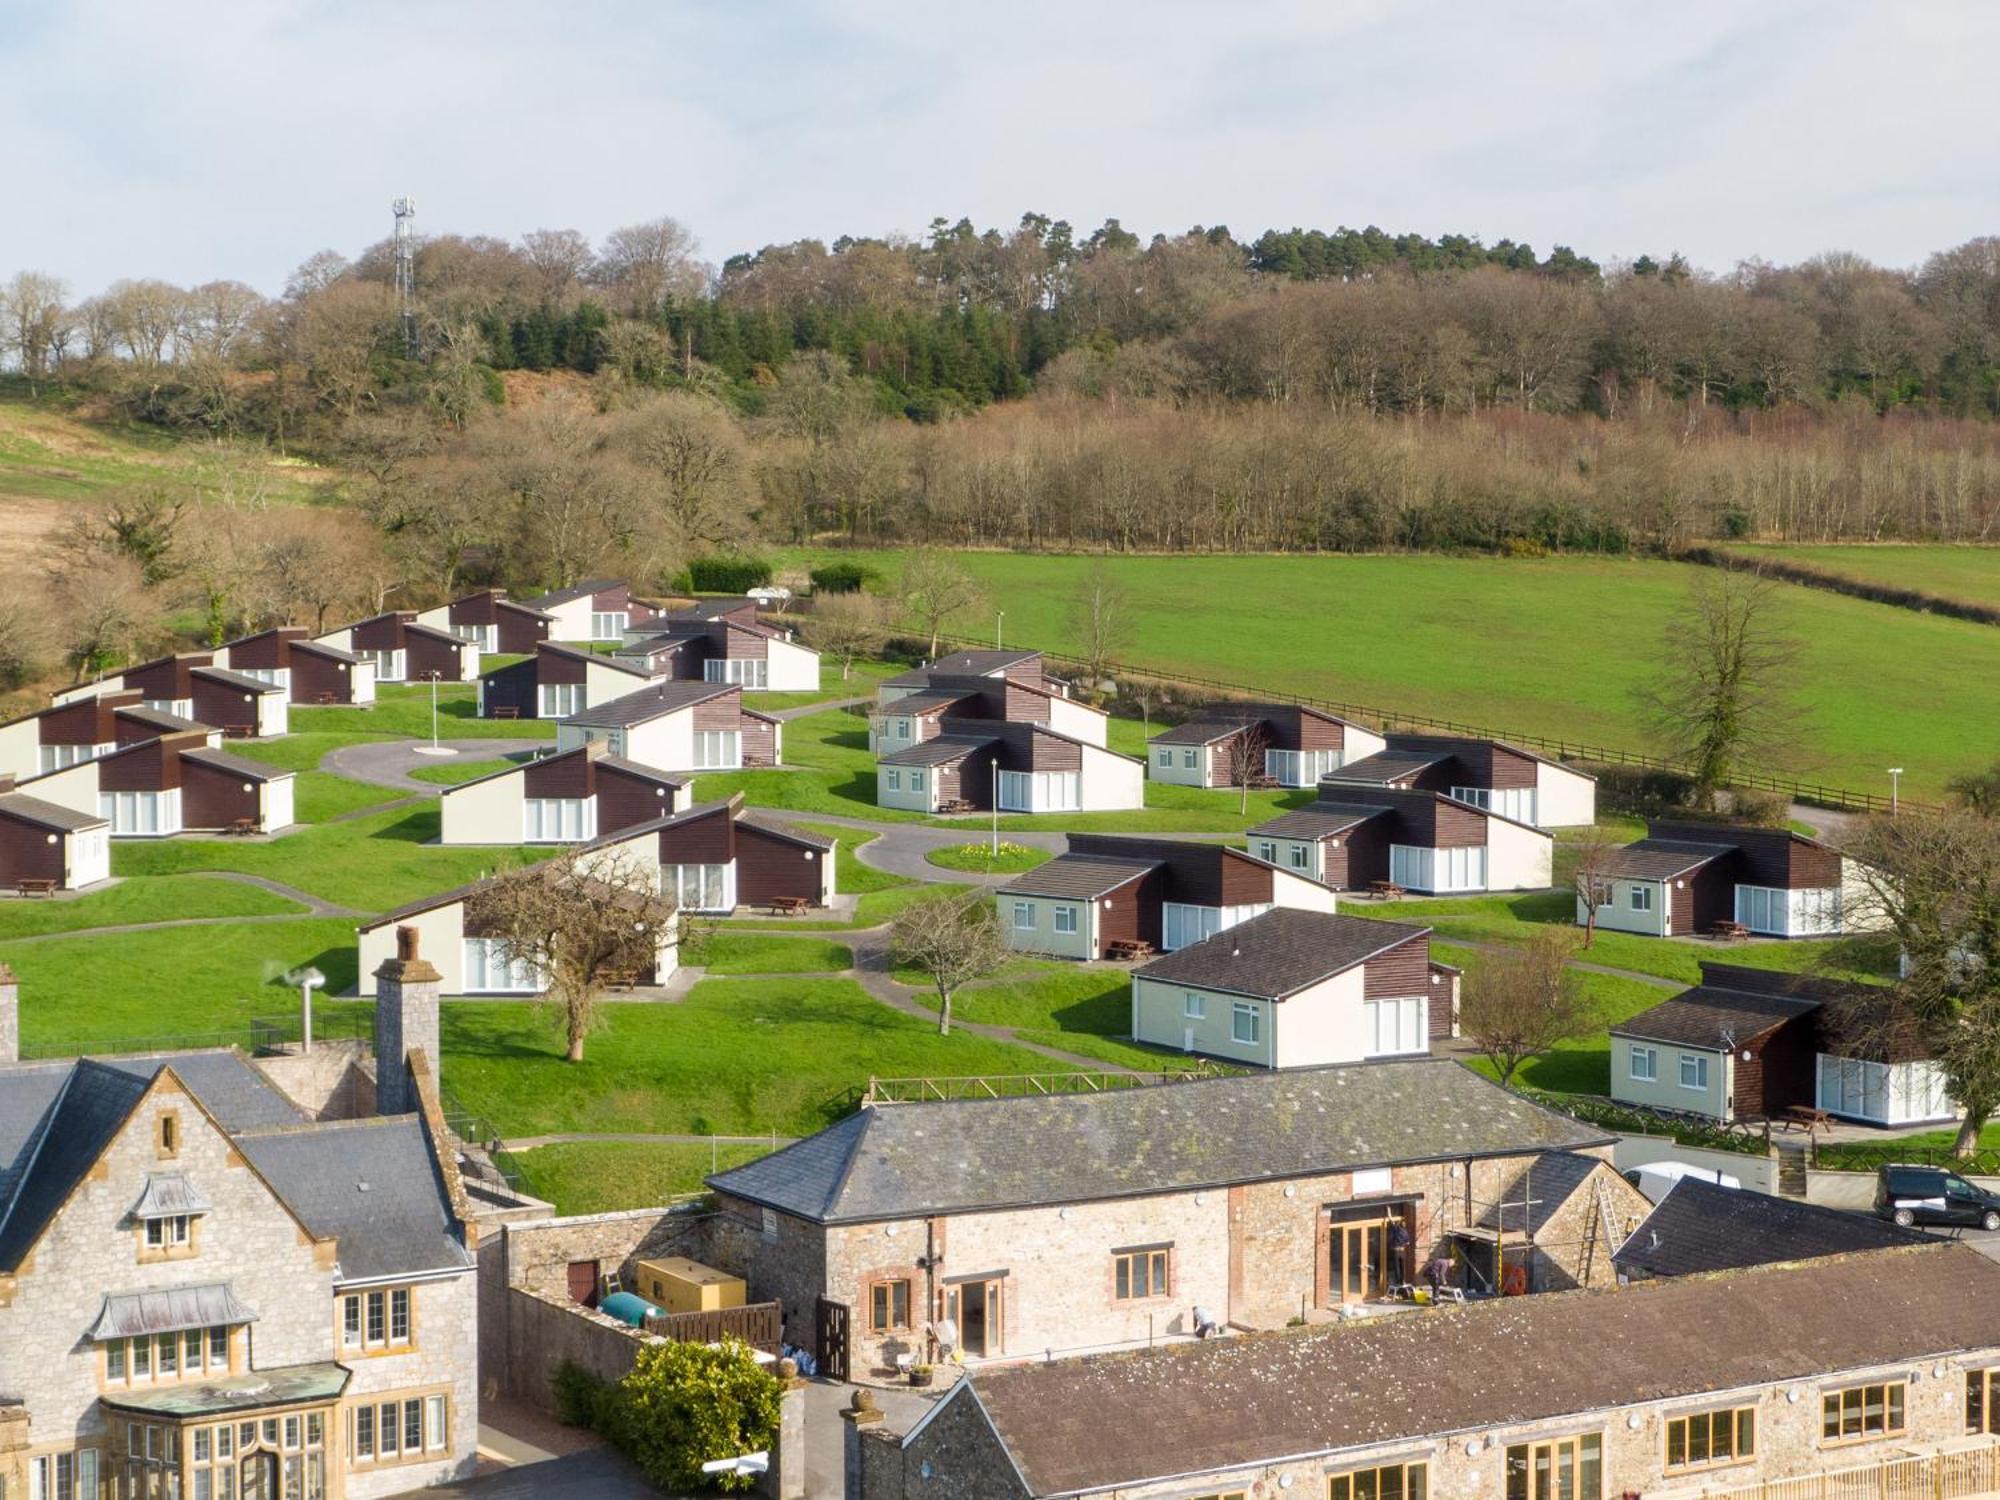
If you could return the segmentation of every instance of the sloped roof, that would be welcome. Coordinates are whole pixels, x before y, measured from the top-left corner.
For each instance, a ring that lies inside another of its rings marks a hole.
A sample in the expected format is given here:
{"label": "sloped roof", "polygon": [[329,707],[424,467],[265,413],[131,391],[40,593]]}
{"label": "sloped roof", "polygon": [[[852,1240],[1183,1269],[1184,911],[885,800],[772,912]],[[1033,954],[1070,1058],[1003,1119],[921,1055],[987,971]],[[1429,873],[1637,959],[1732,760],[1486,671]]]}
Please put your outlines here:
{"label": "sloped roof", "polygon": [[285,693],[286,689],[277,684],[267,682],[227,668],[212,665],[193,669],[191,675],[203,678],[240,691],[257,694]]}
{"label": "sloped roof", "polygon": [[737,690],[735,685],[692,681],[656,680],[651,685],[585,709],[557,722],[580,727],[628,728],[636,726]]}
{"label": "sloped roof", "polygon": [[1351,761],[1321,777],[1321,784],[1349,783],[1375,785],[1386,785],[1413,775],[1453,758],[1448,751],[1402,750],[1391,748]]}
{"label": "sloped roof", "polygon": [[1153,736],[1150,743],[1156,745],[1205,745],[1230,738],[1259,721],[1248,716],[1236,719],[1204,718],[1189,721],[1163,731]]}
{"label": "sloped roof", "polygon": [[296,774],[290,770],[267,764],[218,748],[198,748],[181,752],[184,758],[257,782],[273,782],[291,778]]}
{"label": "sloped roof", "polygon": [[737,822],[796,844],[822,851],[832,850],[837,843],[836,839],[810,832],[794,824],[759,811],[746,810],[738,814]]}
{"label": "sloped roof", "polygon": [[1649,880],[1671,879],[1736,852],[1734,845],[1700,843],[1648,837],[1608,852],[1603,869],[1607,875],[1630,879]]}
{"label": "sloped roof", "polygon": [[1703,985],[1691,988],[1608,1028],[1613,1035],[1722,1052],[1741,1045],[1784,1023],[1820,1009],[1825,997],[1746,992]]}
{"label": "sloped roof", "polygon": [[909,716],[926,716],[972,699],[974,695],[968,692],[959,692],[943,688],[927,687],[893,700],[884,707],[884,713]]}
{"label": "sloped roof", "polygon": [[1158,957],[1133,971],[1135,977],[1279,1001],[1431,930],[1427,927],[1327,912],[1276,907],[1207,938]]}
{"label": "sloped roof", "polygon": [[946,764],[962,759],[986,746],[999,743],[1000,736],[952,732],[939,735],[878,757],[878,766],[901,767],[916,767]]}
{"label": "sloped roof", "polygon": [[81,812],[27,793],[15,791],[0,793],[0,815],[58,831],[74,832],[92,828],[108,826],[108,820],[100,815]]}
{"label": "sloped roof", "polygon": [[321,641],[301,638],[288,641],[289,649],[322,655],[334,660],[357,665],[363,659],[356,653]]}
{"label": "sloped roof", "polygon": [[1927,1236],[1874,1217],[1683,1176],[1612,1257],[1619,1271],[1662,1277],[1683,1276],[1929,1242]]}
{"label": "sloped roof", "polygon": [[212,1205],[192,1184],[184,1171],[148,1173],[140,1198],[131,1211],[132,1217],[140,1220],[210,1212]]}
{"label": "sloped roof", "polygon": [[1344,803],[1323,799],[1306,806],[1292,809],[1247,830],[1248,835],[1313,840],[1336,836],[1373,818],[1390,814],[1394,810],[1388,807]]}
{"label": "sloped roof", "polygon": [[140,704],[118,706],[114,711],[114,717],[145,725],[170,733],[205,730],[210,727],[200,722],[170,712],[148,708]]}
{"label": "sloped roof", "polygon": [[568,603],[622,586],[620,580],[605,578],[584,580],[577,584],[549,591],[525,601],[526,606],[546,612],[548,608]]}
{"label": "sloped roof", "polygon": [[83,1337],[96,1341],[219,1326],[234,1327],[256,1321],[257,1314],[237,1299],[227,1282],[105,1295],[99,1316]]}
{"label": "sloped roof", "polygon": [[40,1237],[42,1230],[112,1139],[144,1095],[150,1080],[84,1058],[73,1065],[56,1099],[28,1143],[27,1159],[15,1173],[13,1196],[0,1212],[0,1268],[14,1268]]}
{"label": "sloped roof", "polygon": [[897,687],[920,687],[928,683],[932,674],[947,675],[994,675],[1002,672],[1008,667],[1040,660],[1040,651],[968,650],[947,655],[926,667],[917,668],[886,678],[883,685]]}
{"label": "sloped roof", "polygon": [[1475,1222],[1479,1227],[1535,1235],[1558,1209],[1586,1182],[1592,1172],[1605,1164],[1599,1159],[1568,1152],[1545,1152],[1538,1156],[1501,1190],[1494,1202],[1484,1205]]}
{"label": "sloped roof", "polygon": [[1606,1144],[1612,1137],[1499,1087],[1450,1059],[1420,1058],[1246,1074],[1088,1094],[872,1106],[799,1144],[708,1179],[718,1190],[815,1221],[835,1223],[1102,1200],[1395,1164]]}
{"label": "sloped roof", "polygon": [[1163,865],[1159,859],[1129,858],[1078,853],[1065,853],[1011,878],[998,889],[998,894],[1061,899],[1095,899]]}
{"label": "sloped roof", "polygon": [[1934,1244],[1793,1265],[1487,1301],[1418,1315],[1361,1319],[1313,1329],[1167,1345],[1151,1350],[970,1371],[946,1400],[976,1400],[1036,1500],[1306,1456],[1565,1418],[1624,1406],[1781,1383],[2000,1346],[2000,1267],[1968,1245]]}

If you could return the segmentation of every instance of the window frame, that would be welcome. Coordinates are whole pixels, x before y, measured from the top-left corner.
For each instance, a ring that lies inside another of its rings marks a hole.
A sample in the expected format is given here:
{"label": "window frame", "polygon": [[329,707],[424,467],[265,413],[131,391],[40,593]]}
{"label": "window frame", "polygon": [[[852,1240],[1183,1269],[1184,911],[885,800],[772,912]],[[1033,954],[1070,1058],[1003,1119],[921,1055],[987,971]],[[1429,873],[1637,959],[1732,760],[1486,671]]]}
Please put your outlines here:
{"label": "window frame", "polygon": [[[1406,1461],[1367,1466],[1327,1475],[1326,1500],[1379,1500],[1390,1492],[1383,1487],[1382,1476],[1393,1471],[1398,1474],[1398,1484],[1394,1492],[1398,1500],[1428,1500],[1428,1459],[1412,1459]],[[1358,1482],[1366,1475],[1370,1482],[1365,1488]],[[1412,1473],[1416,1476],[1416,1485],[1411,1484]]]}
{"label": "window frame", "polygon": [[1206,1020],[1206,995],[1192,991],[1184,991],[1183,1019],[1188,1020]]}
{"label": "window frame", "polygon": [[[1666,1417],[1662,1427],[1663,1472],[1669,1475],[1696,1472],[1754,1462],[1757,1456],[1756,1435],[1757,1408],[1753,1404],[1698,1409]],[[1727,1436],[1730,1451],[1720,1455],[1716,1450],[1716,1435],[1719,1423]],[[1696,1424],[1704,1429],[1701,1440],[1702,1457],[1694,1457]],[[1679,1432],[1681,1457],[1674,1459],[1676,1428]]]}
{"label": "window frame", "polygon": [[1649,884],[1635,883],[1628,889],[1628,909],[1634,913],[1650,914],[1654,910],[1653,887]]}
{"label": "window frame", "polygon": [[[1844,1446],[1905,1436],[1909,1429],[1908,1391],[1906,1380],[1880,1380],[1822,1390],[1822,1414],[1819,1443],[1822,1448]],[[1868,1425],[1870,1392],[1879,1392],[1880,1428],[1871,1430]],[[1855,1410],[1856,1431],[1848,1431],[1849,1398]],[[1826,1430],[1830,1418],[1839,1429],[1831,1435]]]}
{"label": "window frame", "polygon": [[[1633,1082],[1658,1083],[1659,1047],[1649,1045],[1629,1045],[1628,1050],[1628,1077]],[[1639,1061],[1642,1056],[1647,1059],[1647,1072],[1639,1072]]]}
{"label": "window frame", "polygon": [[[913,1330],[914,1287],[910,1277],[885,1277],[871,1281],[867,1287],[866,1313],[869,1333],[890,1335],[909,1332]],[[900,1320],[896,1317],[899,1288],[902,1305]]]}
{"label": "window frame", "polygon": [[2000,1381],[2000,1368],[1984,1367],[1965,1370],[1964,1430],[1969,1434],[2000,1434]]}
{"label": "window frame", "polygon": [[[1255,1002],[1233,1001],[1231,1013],[1231,1041],[1239,1045],[1252,1046],[1262,1046],[1262,1007]],[[1245,1028],[1241,1023],[1248,1019],[1248,1036],[1244,1034]]]}
{"label": "window frame", "polygon": [[[1710,1058],[1708,1054],[1683,1050],[1678,1053],[1678,1084],[1682,1089],[1706,1093],[1710,1088]],[[1696,1082],[1689,1082],[1688,1077],[1691,1066],[1698,1077]]]}
{"label": "window frame", "polygon": [[1038,927],[1038,912],[1037,903],[1031,900],[1017,900],[1012,902],[1012,931],[1035,931]]}
{"label": "window frame", "polygon": [[1052,906],[1052,931],[1059,935],[1075,935],[1079,930],[1078,910],[1074,905],[1058,903]]}
{"label": "window frame", "polygon": [[1155,1301],[1172,1298],[1174,1282],[1173,1244],[1168,1243],[1116,1249],[1111,1254],[1111,1301],[1115,1304]]}

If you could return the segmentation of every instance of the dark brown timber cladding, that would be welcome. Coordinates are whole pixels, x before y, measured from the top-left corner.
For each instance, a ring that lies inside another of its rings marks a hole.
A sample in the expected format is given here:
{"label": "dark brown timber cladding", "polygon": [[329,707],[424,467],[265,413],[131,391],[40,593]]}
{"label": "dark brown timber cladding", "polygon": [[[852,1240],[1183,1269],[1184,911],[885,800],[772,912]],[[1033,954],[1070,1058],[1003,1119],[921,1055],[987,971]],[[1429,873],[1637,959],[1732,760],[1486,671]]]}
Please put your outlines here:
{"label": "dark brown timber cladding", "polygon": [[483,677],[481,699],[482,713],[490,719],[498,708],[512,708],[518,718],[532,718],[538,715],[538,668],[541,658],[535,657],[497,669]]}
{"label": "dark brown timber cladding", "polygon": [[112,743],[123,746],[158,738],[161,732],[160,727],[114,712],[110,717],[109,736]]}
{"label": "dark brown timber cladding", "polygon": [[1683,936],[1706,930],[1698,925],[1696,894],[1702,871],[1664,881],[1670,935]]}
{"label": "dark brown timber cladding", "polygon": [[1222,850],[1220,846],[1178,841],[1079,833],[1068,836],[1068,848],[1074,853],[1161,861],[1165,867],[1148,880],[1146,899],[1152,910],[1153,924],[1158,927],[1160,901],[1217,906],[1222,905]]}
{"label": "dark brown timber cladding", "polygon": [[740,715],[741,738],[741,752],[746,762],[777,763],[778,726],[773,722],[744,713]]}
{"label": "dark brown timber cladding", "polygon": [[403,626],[406,615],[388,614],[363,621],[352,628],[352,649],[356,651],[388,651],[404,646]]}
{"label": "dark brown timber cladding", "polygon": [[1395,839],[1396,817],[1374,817],[1341,835],[1342,851],[1329,851],[1330,858],[1344,855],[1346,861],[1344,889],[1366,889],[1373,881],[1388,879],[1390,863],[1390,845]]}
{"label": "dark brown timber cladding", "polygon": [[142,698],[155,701],[180,699],[189,696],[189,673],[194,667],[211,664],[212,658],[206,655],[162,659],[125,672],[123,679],[126,688],[138,691]]}
{"label": "dark brown timber cladding", "polygon": [[304,630],[292,627],[286,627],[254,635],[231,645],[229,649],[230,666],[234,669],[276,670],[292,665],[288,660],[290,642],[303,638]]}
{"label": "dark brown timber cladding", "polygon": [[[179,785],[179,755],[168,747],[175,742],[164,739],[153,739],[105,757],[99,763],[99,786],[101,791],[158,791]],[[191,746],[202,744],[201,736],[175,737]]]}
{"label": "dark brown timber cladding", "polygon": [[195,677],[189,686],[194,718],[201,723],[223,729],[245,729],[254,732],[258,725],[258,705],[260,695],[210,680]]}
{"label": "dark brown timber cladding", "polygon": [[[522,609],[495,605],[493,622],[498,626],[496,643],[501,653],[532,653],[539,644],[548,638],[549,621]],[[471,623],[486,623],[480,620]]]}
{"label": "dark brown timber cladding", "polygon": [[46,710],[39,718],[39,743],[43,745],[92,745],[111,740],[115,732],[110,708],[113,703],[138,702],[137,694],[118,694],[100,698],[86,699]]}
{"label": "dark brown timber cladding", "polygon": [[548,649],[539,649],[534,659],[537,681],[543,684],[559,685],[584,683],[587,679],[587,658],[567,651]]}
{"label": "dark brown timber cladding", "polygon": [[523,770],[523,796],[531,798],[580,798],[590,795],[592,788],[592,773],[589,758],[585,750],[581,748],[530,762]]}
{"label": "dark brown timber cladding", "polygon": [[404,636],[407,651],[406,674],[411,681],[423,681],[435,672],[443,681],[458,681],[462,679],[461,653],[454,644],[423,632],[411,632]]}
{"label": "dark brown timber cladding", "polygon": [[743,732],[746,726],[741,706],[741,690],[732,687],[726,694],[696,703],[692,709],[692,725],[695,732]]}
{"label": "dark brown timber cladding", "polygon": [[1746,874],[1741,856],[1732,854],[1710,862],[1686,877],[1694,933],[1707,933],[1718,921],[1734,920],[1736,883]]}
{"label": "dark brown timber cladding", "polygon": [[185,829],[227,829],[239,819],[260,817],[259,782],[244,782],[240,774],[192,760],[180,761],[182,793],[182,822]]}
{"label": "dark brown timber cladding", "polygon": [[1055,735],[1034,733],[1029,741],[1026,769],[1057,772],[1081,772],[1082,748],[1077,743]]}
{"label": "dark brown timber cladding", "polygon": [[725,864],[735,857],[734,822],[726,806],[662,830],[659,836],[659,864],[664,865],[698,865]]}
{"label": "dark brown timber cladding", "polygon": [[756,632],[732,628],[718,624],[710,628],[710,642],[720,644],[719,655],[726,659],[761,660],[768,657],[768,639]]}
{"label": "dark brown timber cladding", "polygon": [[981,752],[953,762],[948,768],[956,778],[957,790],[956,795],[972,803],[977,808],[991,808],[994,794],[990,752]]}
{"label": "dark brown timber cladding", "polygon": [[291,672],[291,696],[293,701],[310,704],[326,695],[335,702],[344,703],[352,701],[352,665],[310,650],[294,649],[288,653]]}
{"label": "dark brown timber cladding", "polygon": [[63,880],[68,834],[57,832],[53,843],[49,842],[49,835],[54,831],[0,814],[0,885],[13,885],[24,879]]}
{"label": "dark brown timber cladding", "polygon": [[1364,964],[1364,999],[1400,998],[1427,994],[1431,991],[1428,936],[1416,934],[1386,952],[1369,959]]}
{"label": "dark brown timber cladding", "polygon": [[595,787],[597,798],[597,829],[601,835],[667,815],[673,808],[672,789],[664,784],[600,764],[595,766]]}
{"label": "dark brown timber cladding", "polygon": [[1220,899],[1217,905],[1230,906],[1263,903],[1273,900],[1274,872],[1267,866],[1237,851],[1223,849],[1219,870]]}
{"label": "dark brown timber cladding", "polygon": [[607,612],[630,611],[629,585],[617,584],[611,587],[596,593],[592,596],[591,605],[593,612]]}
{"label": "dark brown timber cladding", "polygon": [[[499,615],[502,596],[490,589],[452,602],[447,610],[447,622],[453,627],[495,624]],[[521,614],[522,619],[533,618]]]}
{"label": "dark brown timber cladding", "polygon": [[1433,803],[1433,846],[1442,848],[1483,846],[1487,840],[1486,816],[1476,810],[1451,801]]}
{"label": "dark brown timber cladding", "polygon": [[1735,1071],[1734,1109],[1739,1117],[1781,1117],[1792,1104],[1813,1104],[1816,1079],[1816,1027],[1812,1015],[1794,1018],[1741,1045]]}
{"label": "dark brown timber cladding", "polygon": [[818,905],[822,889],[821,863],[828,855],[826,851],[808,848],[778,836],[749,822],[735,825],[735,850],[737,862],[737,898],[740,904],[760,904],[782,896],[801,896]]}
{"label": "dark brown timber cladding", "polygon": [[1004,699],[1003,716],[1010,722],[1047,722],[1051,714],[1047,697],[1011,679],[1005,679],[1004,684]]}
{"label": "dark brown timber cladding", "polygon": [[1295,744],[1280,747],[1307,750],[1339,750],[1345,747],[1344,725],[1303,709],[1293,709],[1297,722],[1296,727],[1292,732]]}
{"label": "dark brown timber cladding", "polygon": [[[1157,940],[1157,936],[1146,940],[1143,930],[1144,907],[1143,890],[1148,877],[1141,875],[1108,893],[1096,901],[1098,944],[1097,957],[1107,957],[1110,944],[1118,941]],[[1158,901],[1152,903],[1153,926],[1156,934],[1159,924]]]}

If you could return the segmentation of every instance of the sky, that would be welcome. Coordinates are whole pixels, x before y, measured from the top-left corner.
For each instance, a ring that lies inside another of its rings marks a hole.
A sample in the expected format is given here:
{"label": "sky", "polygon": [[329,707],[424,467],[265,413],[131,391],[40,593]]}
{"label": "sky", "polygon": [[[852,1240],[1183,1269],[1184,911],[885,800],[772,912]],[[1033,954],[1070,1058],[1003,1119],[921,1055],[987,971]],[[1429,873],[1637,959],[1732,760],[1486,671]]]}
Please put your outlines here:
{"label": "sky", "polygon": [[1270,227],[1366,226],[1567,244],[1602,261],[1678,251],[1710,270],[1844,249],[1896,267],[2000,227],[2000,110],[1993,106],[2000,9],[1986,0],[1686,0],[1679,4],[1365,0],[905,0],[541,0],[0,0],[0,139],[8,208],[0,214],[0,278],[21,267],[53,271],[84,295],[121,276],[244,280],[270,294],[315,250],[353,254],[388,233],[392,197],[414,195],[420,231],[517,235],[538,227],[577,228],[592,236],[669,213],[694,229],[709,260],[803,237],[922,232],[935,216],[1009,228],[1030,209],[1090,229],[1112,215],[1142,234],[1224,223],[1244,239]]}

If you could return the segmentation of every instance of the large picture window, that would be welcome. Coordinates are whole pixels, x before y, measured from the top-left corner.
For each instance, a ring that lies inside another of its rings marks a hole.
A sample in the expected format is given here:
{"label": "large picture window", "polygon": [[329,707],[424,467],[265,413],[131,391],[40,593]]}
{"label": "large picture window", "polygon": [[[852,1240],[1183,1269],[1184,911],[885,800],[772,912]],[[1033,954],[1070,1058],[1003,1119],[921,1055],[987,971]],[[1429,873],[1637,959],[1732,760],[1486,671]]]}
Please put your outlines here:
{"label": "large picture window", "polygon": [[561,718],[582,712],[586,705],[585,685],[578,683],[544,683],[539,686],[538,695],[539,716],[545,718]]}
{"label": "large picture window", "polygon": [[1419,846],[1390,845],[1390,878],[1394,884],[1415,890],[1431,892],[1476,891],[1485,889],[1487,881],[1487,852],[1484,846],[1433,849]]}
{"label": "large picture window", "polygon": [[498,993],[538,994],[545,988],[544,977],[532,962],[521,956],[510,956],[504,943],[500,939],[475,937],[463,939],[465,986],[467,993],[493,994]]}
{"label": "large picture window", "polygon": [[1264,770],[1278,785],[1293,788],[1315,786],[1321,777],[1339,769],[1343,757],[1339,750],[1302,750],[1266,749],[1264,761]]}
{"label": "large picture window", "polygon": [[1586,1434],[1552,1441],[1511,1445],[1506,1450],[1504,1500],[1602,1500],[1602,1440],[1599,1434]]}
{"label": "large picture window", "polygon": [[740,746],[740,734],[736,731],[695,731],[693,735],[694,766],[700,769],[735,768],[741,765]]}
{"label": "large picture window", "polygon": [[1375,1467],[1329,1477],[1328,1500],[1427,1500],[1427,1465],[1424,1461]]}
{"label": "large picture window", "polygon": [[1429,1044],[1427,996],[1417,996],[1363,1001],[1365,1034],[1368,1039],[1368,1057],[1389,1056],[1428,1052]]}
{"label": "large picture window", "polygon": [[114,835],[143,836],[163,836],[181,831],[181,793],[178,787],[159,791],[124,791],[100,793],[100,815],[107,819]]}
{"label": "large picture window", "polygon": [[1719,1408],[1671,1418],[1665,1423],[1665,1466],[1668,1472],[1741,1462],[1753,1457],[1755,1450],[1755,1412],[1753,1408]]}
{"label": "large picture window", "polygon": [[591,616],[591,640],[611,641],[621,640],[627,630],[628,614],[623,611],[594,611]]}
{"label": "large picture window", "polygon": [[524,801],[523,842],[575,842],[593,837],[595,833],[595,802],[588,798],[529,798]]}
{"label": "large picture window", "polygon": [[1163,935],[1162,948],[1171,951],[1200,941],[1222,929],[1221,912],[1213,907],[1166,902],[1162,906]]}
{"label": "large picture window", "polygon": [[750,690],[762,690],[768,686],[768,661],[760,659],[721,659],[711,658],[703,663],[704,680],[715,683],[736,684]]}
{"label": "large picture window", "polygon": [[1822,1441],[1826,1443],[1842,1443],[1902,1434],[1906,1429],[1906,1385],[1901,1381],[1860,1385],[1823,1393]]}
{"label": "large picture window", "polygon": [[719,864],[666,866],[662,868],[663,886],[682,910],[705,911],[726,911],[734,906],[731,866]]}
{"label": "large picture window", "polygon": [[1035,812],[1074,810],[1080,808],[1080,772],[1029,772],[1004,770],[999,773],[999,806],[1002,811]]}

